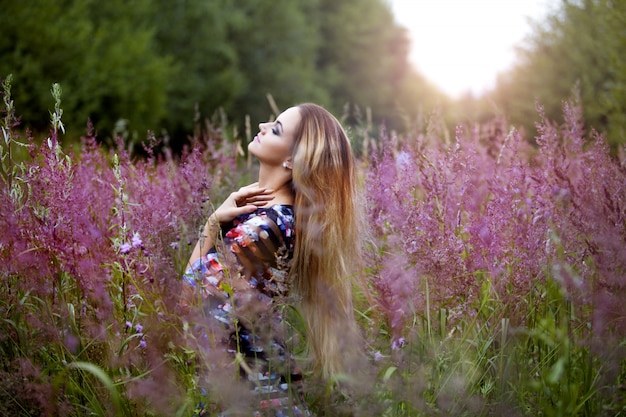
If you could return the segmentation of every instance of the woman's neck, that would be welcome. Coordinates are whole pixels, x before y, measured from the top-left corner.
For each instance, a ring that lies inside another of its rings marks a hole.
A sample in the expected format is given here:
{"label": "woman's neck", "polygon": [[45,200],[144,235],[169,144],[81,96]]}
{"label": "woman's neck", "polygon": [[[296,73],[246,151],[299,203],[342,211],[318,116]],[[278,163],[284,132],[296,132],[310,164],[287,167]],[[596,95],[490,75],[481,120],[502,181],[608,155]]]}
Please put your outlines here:
{"label": "woman's neck", "polygon": [[272,195],[274,199],[268,202],[267,206],[278,204],[282,204],[289,205],[293,204],[293,195],[291,183],[291,171],[281,167],[269,167],[262,165],[259,169],[258,183],[260,187],[264,187],[273,190]]}

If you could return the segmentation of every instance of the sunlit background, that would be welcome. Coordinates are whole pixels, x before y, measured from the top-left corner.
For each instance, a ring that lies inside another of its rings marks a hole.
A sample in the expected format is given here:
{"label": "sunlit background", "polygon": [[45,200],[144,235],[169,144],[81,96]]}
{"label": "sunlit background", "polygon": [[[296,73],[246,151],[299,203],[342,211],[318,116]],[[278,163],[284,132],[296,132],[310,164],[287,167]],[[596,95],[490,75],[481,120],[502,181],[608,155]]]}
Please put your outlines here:
{"label": "sunlit background", "polygon": [[458,97],[468,92],[478,95],[494,87],[496,74],[510,68],[515,58],[514,47],[522,42],[525,37],[531,33],[531,21],[539,22],[545,17],[547,12],[559,2],[555,0],[484,0],[478,1],[456,0],[391,0],[391,6],[397,21],[409,30],[412,43],[410,59],[417,69],[444,91],[453,97]]}

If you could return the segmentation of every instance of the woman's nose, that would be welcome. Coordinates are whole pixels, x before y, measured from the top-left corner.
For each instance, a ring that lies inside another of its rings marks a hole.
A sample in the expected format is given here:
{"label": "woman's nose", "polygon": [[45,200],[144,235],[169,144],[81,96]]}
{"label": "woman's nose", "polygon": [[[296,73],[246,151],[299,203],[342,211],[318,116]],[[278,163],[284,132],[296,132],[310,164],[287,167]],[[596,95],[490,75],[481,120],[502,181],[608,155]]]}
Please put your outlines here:
{"label": "woman's nose", "polygon": [[259,123],[259,131],[262,133],[264,133],[265,128],[267,124],[268,123]]}

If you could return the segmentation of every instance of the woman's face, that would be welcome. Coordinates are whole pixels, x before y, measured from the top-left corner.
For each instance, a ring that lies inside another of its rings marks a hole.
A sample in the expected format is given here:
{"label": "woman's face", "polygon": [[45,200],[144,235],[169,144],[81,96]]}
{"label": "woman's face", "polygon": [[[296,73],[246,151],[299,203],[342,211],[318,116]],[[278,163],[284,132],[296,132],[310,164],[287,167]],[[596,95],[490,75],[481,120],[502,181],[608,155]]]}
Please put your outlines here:
{"label": "woman's face", "polygon": [[249,144],[248,147],[249,152],[257,158],[262,163],[272,166],[282,166],[284,162],[291,166],[291,154],[294,141],[294,136],[301,119],[300,112],[297,107],[291,107],[280,114],[274,122],[263,123],[259,124],[259,132]]}

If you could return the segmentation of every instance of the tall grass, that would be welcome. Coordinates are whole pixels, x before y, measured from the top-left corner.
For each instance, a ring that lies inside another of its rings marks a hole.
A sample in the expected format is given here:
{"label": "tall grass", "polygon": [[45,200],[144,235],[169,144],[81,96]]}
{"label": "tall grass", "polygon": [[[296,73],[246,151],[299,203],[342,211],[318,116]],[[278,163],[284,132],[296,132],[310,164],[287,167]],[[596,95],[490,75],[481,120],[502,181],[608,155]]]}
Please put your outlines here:
{"label": "tall grass", "polygon": [[[357,312],[363,333],[369,363],[333,392],[307,373],[303,389],[312,411],[321,416],[500,416],[626,415],[625,357],[626,179],[624,164],[610,156],[602,136],[584,132],[578,103],[564,105],[565,125],[555,126],[539,114],[540,135],[532,146],[503,121],[458,128],[454,140],[430,127],[401,138],[383,131],[375,134],[367,124],[352,137],[362,159],[370,231],[363,234],[371,243],[364,277],[369,289],[358,293]],[[2,142],[0,148],[0,253],[2,285],[0,289],[0,415],[221,415],[252,415],[254,400],[238,377],[238,363],[219,349],[219,328],[213,328],[200,309],[182,313],[177,307],[181,271],[210,207],[245,178],[248,162],[239,159],[236,140],[225,138],[226,126],[200,125],[179,157],[152,137],[146,141],[143,158],[134,157],[120,138],[115,149],[102,148],[90,127],[77,153],[62,145],[62,92],[55,88],[50,134],[44,138],[19,137],[8,78],[3,84]],[[286,314],[294,332],[302,339],[301,323],[297,314]]]}

